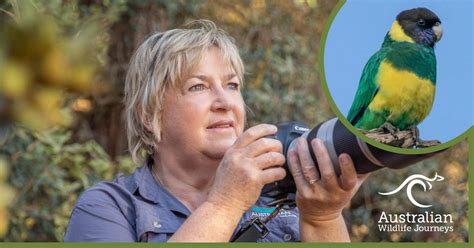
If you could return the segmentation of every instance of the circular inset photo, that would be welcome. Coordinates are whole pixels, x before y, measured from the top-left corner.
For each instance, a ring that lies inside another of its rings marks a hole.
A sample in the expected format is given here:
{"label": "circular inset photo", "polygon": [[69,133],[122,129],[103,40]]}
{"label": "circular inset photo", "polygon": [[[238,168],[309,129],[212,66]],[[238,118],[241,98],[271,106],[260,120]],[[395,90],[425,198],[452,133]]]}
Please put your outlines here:
{"label": "circular inset photo", "polygon": [[447,147],[455,139],[465,135],[472,123],[473,105],[472,99],[473,95],[473,1],[454,0],[450,1],[424,1],[402,0],[379,1],[369,0],[349,0],[343,4],[330,24],[324,47],[324,62],[325,82],[336,113],[347,120],[345,124],[350,124],[371,139],[394,147],[413,148]]}

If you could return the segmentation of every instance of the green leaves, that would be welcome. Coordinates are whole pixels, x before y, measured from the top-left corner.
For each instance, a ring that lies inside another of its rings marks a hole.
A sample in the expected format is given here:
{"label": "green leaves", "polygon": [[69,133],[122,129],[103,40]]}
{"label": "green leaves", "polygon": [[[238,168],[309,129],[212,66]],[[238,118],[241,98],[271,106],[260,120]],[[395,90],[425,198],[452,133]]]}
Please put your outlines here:
{"label": "green leaves", "polygon": [[130,172],[135,167],[129,159],[119,159],[113,162],[96,141],[90,141],[83,143],[71,143],[71,132],[63,130],[50,131],[39,134],[20,128],[16,128],[13,135],[0,150],[0,154],[10,159],[12,172],[9,178],[9,182],[17,192],[10,207],[11,219],[10,229],[5,241],[42,241],[61,240],[71,211],[80,193],[98,181],[111,180],[118,171]]}

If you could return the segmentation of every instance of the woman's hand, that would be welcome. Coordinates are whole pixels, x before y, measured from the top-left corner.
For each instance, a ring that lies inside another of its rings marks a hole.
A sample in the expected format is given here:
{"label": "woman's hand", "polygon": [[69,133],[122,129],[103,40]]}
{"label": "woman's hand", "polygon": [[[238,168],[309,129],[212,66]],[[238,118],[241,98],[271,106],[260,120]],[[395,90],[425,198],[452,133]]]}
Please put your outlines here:
{"label": "woman's hand", "polygon": [[286,174],[285,170],[280,166],[284,164],[285,159],[281,152],[283,147],[280,142],[274,139],[263,137],[276,133],[277,129],[274,125],[261,124],[246,130],[225,153],[217,169],[214,180],[206,200],[192,213],[169,240],[171,242],[181,241],[192,242],[207,242],[211,241],[222,242],[228,242],[242,216],[257,200],[264,185],[274,181],[283,179]]}
{"label": "woman's hand", "polygon": [[223,207],[244,212],[248,210],[257,200],[264,185],[284,178],[286,174],[285,170],[281,167],[285,162],[285,158],[282,153],[282,144],[277,140],[263,137],[275,134],[277,130],[275,125],[261,124],[247,129],[226,152],[217,170],[213,185],[209,194],[207,201],[217,206]]}
{"label": "woman's hand", "polygon": [[319,167],[320,176],[311,157],[306,139],[298,137],[296,149],[292,149],[288,151],[289,166],[297,187],[296,201],[300,212],[300,221],[310,224],[318,225],[318,223],[335,220],[340,218],[342,210],[349,202],[359,188],[363,181],[367,178],[368,174],[362,175],[357,175],[354,165],[350,156],[346,154],[342,154],[338,157],[341,171],[341,175],[337,176],[327,150],[323,142],[319,139],[315,139],[311,142],[312,148],[316,156]]}

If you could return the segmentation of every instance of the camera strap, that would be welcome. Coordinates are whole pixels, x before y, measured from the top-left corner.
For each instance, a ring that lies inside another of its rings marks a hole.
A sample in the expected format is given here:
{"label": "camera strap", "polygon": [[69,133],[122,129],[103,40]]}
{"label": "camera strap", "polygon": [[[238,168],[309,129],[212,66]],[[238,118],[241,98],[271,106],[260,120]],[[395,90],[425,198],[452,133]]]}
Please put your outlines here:
{"label": "camera strap", "polygon": [[270,232],[265,224],[272,219],[277,216],[282,209],[285,204],[280,204],[270,213],[271,214],[263,219],[256,217],[249,220],[236,234],[231,240],[231,242],[255,242],[259,239],[264,239]]}

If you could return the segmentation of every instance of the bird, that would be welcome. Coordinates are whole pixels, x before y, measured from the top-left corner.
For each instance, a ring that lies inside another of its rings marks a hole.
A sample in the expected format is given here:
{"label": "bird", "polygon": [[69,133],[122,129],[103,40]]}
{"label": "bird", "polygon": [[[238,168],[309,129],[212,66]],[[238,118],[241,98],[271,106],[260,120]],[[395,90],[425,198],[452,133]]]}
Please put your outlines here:
{"label": "bird", "polygon": [[399,13],[385,36],[381,48],[370,57],[363,70],[353,102],[347,116],[347,120],[355,127],[364,130],[370,130],[375,128],[386,127],[392,134],[397,130],[413,130],[418,138],[419,133],[417,125],[425,119],[431,110],[434,101],[436,84],[436,58],[434,50],[435,44],[441,39],[443,32],[440,18],[433,12],[426,8],[421,7],[405,10]]}

